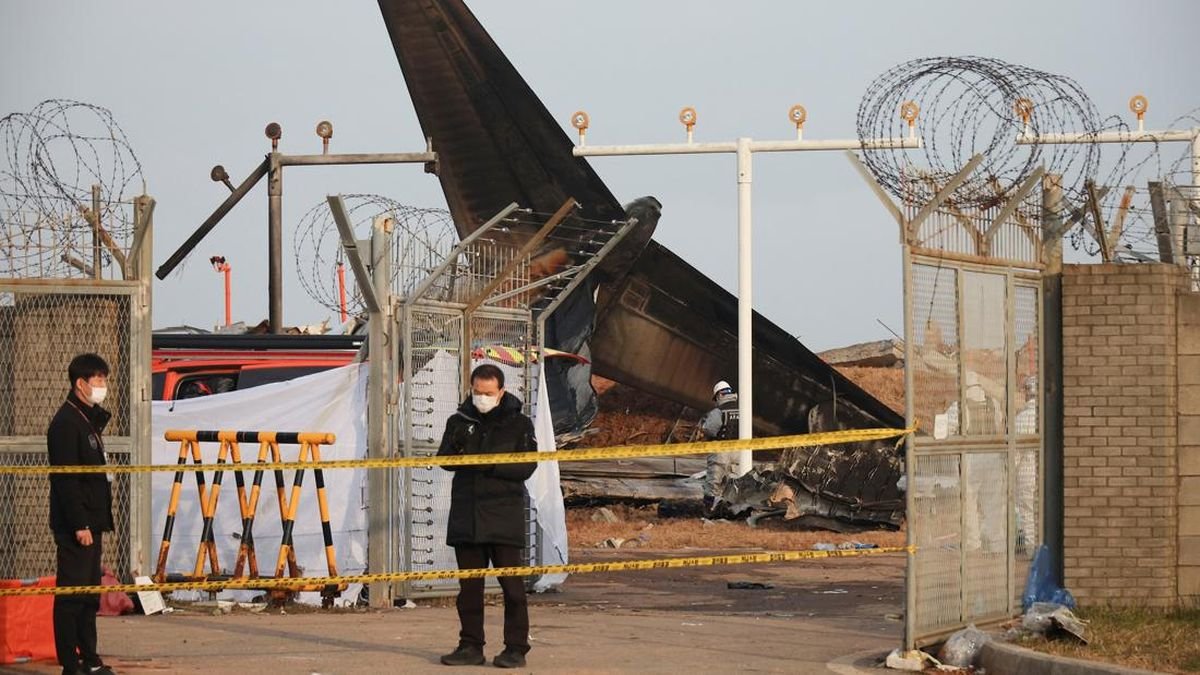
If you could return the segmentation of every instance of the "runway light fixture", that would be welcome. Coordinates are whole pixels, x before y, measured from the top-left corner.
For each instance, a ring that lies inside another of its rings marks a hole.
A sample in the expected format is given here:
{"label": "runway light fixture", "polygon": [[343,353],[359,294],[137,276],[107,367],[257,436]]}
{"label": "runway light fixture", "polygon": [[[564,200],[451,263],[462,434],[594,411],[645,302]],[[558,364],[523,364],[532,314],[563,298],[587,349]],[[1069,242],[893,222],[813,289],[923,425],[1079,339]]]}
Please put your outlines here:
{"label": "runway light fixture", "polygon": [[276,122],[271,122],[266,127],[264,131],[265,135],[271,140],[272,146],[272,152],[277,151],[279,141],[282,135],[282,130],[280,125]]}
{"label": "runway light fixture", "polygon": [[693,139],[693,131],[698,119],[697,113],[694,107],[688,106],[681,109],[678,116],[679,121],[686,127],[687,133],[687,140],[690,144]]}
{"label": "runway light fixture", "polygon": [[586,132],[590,124],[590,118],[586,111],[578,110],[571,116],[571,125],[578,131],[579,139],[579,145],[583,147],[586,143]]}
{"label": "runway light fixture", "polygon": [[330,140],[333,136],[333,126],[331,122],[327,120],[321,120],[316,127],[316,133],[322,140],[322,154],[328,154]]}
{"label": "runway light fixture", "polygon": [[797,140],[802,140],[803,126],[806,120],[807,116],[806,108],[802,105],[797,104],[792,106],[788,112],[788,119],[795,125],[797,133]]}

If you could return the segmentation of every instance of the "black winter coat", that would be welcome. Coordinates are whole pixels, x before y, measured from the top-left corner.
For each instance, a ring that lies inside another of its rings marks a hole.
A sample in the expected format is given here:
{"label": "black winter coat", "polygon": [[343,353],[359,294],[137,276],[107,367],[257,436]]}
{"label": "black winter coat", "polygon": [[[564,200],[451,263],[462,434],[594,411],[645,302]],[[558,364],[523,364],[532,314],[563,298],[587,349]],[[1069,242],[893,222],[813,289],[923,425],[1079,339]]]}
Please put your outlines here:
{"label": "black winter coat", "polygon": [[[111,531],[115,528],[112,513],[112,496],[109,481],[104,473],[83,474],[51,474],[50,479],[50,529],[55,532],[72,533],[87,528],[94,532]],[[106,465],[103,440],[101,435],[112,414],[98,406],[87,406],[72,393],[53,418],[47,432],[49,465]]]}
{"label": "black winter coat", "polygon": [[[527,545],[526,505],[527,495],[524,483],[534,472],[537,466],[536,461],[531,463],[443,467],[454,472],[446,543],[450,546],[473,544],[497,544],[520,547]],[[464,454],[468,455],[536,451],[533,422],[521,412],[522,402],[513,395],[505,392],[499,406],[485,415],[478,412],[469,397],[449,419],[437,455],[442,456]]]}

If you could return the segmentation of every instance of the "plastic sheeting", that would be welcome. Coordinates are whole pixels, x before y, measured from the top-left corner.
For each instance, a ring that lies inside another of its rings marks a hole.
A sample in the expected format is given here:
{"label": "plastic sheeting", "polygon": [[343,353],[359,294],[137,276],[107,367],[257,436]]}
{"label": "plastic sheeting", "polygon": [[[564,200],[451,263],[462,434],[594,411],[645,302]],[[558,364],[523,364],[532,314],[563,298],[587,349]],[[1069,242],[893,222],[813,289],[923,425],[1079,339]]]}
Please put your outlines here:
{"label": "plastic sheeting", "polygon": [[[166,429],[209,429],[318,431],[335,433],[337,443],[322,448],[322,459],[354,459],[366,457],[368,365],[356,364],[289,381],[200,398],[154,403],[152,461],[156,464],[174,464],[178,461],[179,444],[162,441]],[[342,574],[364,573],[367,560],[367,469],[340,469],[324,471],[338,571]],[[567,562],[565,515],[556,463],[541,463],[527,485],[543,535],[541,561],[549,565]],[[306,577],[326,575],[322,533],[313,477],[307,472],[293,533],[298,563]],[[194,476],[186,473],[173,534],[167,572],[192,571],[203,525]],[[266,473],[263,479],[254,530],[260,573],[273,574],[282,530],[273,474]],[[232,572],[242,528],[233,475],[225,475],[213,529],[221,566]],[[156,543],[162,531],[173,480],[171,472],[157,472],[152,477],[152,530]],[[553,421],[549,419],[547,393],[539,386],[534,418],[540,451],[554,451]],[[242,444],[242,463],[251,465],[257,458],[257,444]],[[535,587],[542,591],[563,581],[566,575],[541,578]],[[215,462],[218,444],[202,444],[205,463]],[[360,590],[356,584],[342,594],[339,604],[352,603]],[[258,592],[236,591],[222,593],[220,597],[247,600]],[[282,446],[285,461],[297,459],[298,446]],[[303,593],[299,601],[314,604],[321,602],[318,593]],[[290,495],[292,472],[285,472],[285,485]],[[247,491],[254,473],[245,473]],[[448,402],[449,410],[458,402]]]}
{"label": "plastic sheeting", "polygon": [[[177,401],[154,402],[152,408],[153,464],[174,464],[178,461],[179,444],[162,440],[167,429],[265,430],[330,432],[336,435],[336,444],[321,447],[321,459],[357,459],[366,457],[367,365],[352,365],[284,382],[249,389]],[[344,574],[363,574],[367,559],[366,469],[341,469],[324,471],[338,572]],[[325,576],[327,572],[314,477],[306,471],[293,533],[297,562],[305,576]],[[185,474],[167,567],[169,573],[193,570],[203,522],[193,474]],[[260,575],[274,575],[282,530],[273,474],[265,473],[254,528]],[[221,566],[232,573],[242,528],[233,476],[226,474],[212,528]],[[174,474],[156,471],[152,480],[152,532],[157,543],[165,520]],[[258,444],[241,444],[242,464],[252,464],[257,460]],[[206,464],[217,461],[218,443],[200,444]],[[299,447],[283,445],[281,450],[284,461],[297,460]],[[244,601],[259,593],[238,591],[220,595]],[[357,585],[342,594],[339,604],[354,600],[358,591]],[[320,604],[320,595],[306,592],[299,597],[302,602]],[[293,472],[285,472],[286,494],[290,495]],[[254,474],[246,471],[247,490]]]}

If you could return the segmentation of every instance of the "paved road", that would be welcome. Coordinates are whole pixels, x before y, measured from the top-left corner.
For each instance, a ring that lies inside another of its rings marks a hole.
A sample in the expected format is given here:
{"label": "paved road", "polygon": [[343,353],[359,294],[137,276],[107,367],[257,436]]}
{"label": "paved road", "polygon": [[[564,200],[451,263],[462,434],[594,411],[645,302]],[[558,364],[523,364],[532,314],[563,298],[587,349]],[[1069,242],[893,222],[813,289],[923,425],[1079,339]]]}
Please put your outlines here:
{"label": "paved road", "polygon": [[[583,575],[570,578],[562,592],[536,596],[531,609],[533,649],[526,672],[615,673],[746,672],[821,673],[830,660],[866,650],[887,651],[900,641],[901,623],[896,618],[902,607],[903,556],[786,563],[782,564]],[[450,603],[440,607],[335,613],[307,612],[213,615],[202,611],[179,611],[166,616],[100,619],[101,647],[106,659],[122,673],[293,673],[350,674],[383,672],[447,673],[436,658],[456,644],[457,617]],[[630,551],[580,551],[576,560],[629,559]],[[729,590],[727,581],[764,581],[774,586],[765,590]],[[501,608],[488,607],[488,629],[495,640],[500,634]],[[5,671],[26,674],[59,672],[48,664],[12,667]],[[502,648],[497,641],[487,646],[489,658]],[[659,557],[667,554],[643,550],[636,555]],[[669,555],[699,555],[678,550]]]}

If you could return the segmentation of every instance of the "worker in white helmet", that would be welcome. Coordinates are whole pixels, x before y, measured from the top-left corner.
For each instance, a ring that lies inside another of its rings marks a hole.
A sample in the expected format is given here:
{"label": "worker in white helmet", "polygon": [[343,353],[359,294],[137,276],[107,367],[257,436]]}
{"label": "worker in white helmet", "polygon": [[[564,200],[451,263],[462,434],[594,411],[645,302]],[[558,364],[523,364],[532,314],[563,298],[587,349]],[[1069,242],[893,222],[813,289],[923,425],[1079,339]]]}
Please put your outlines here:
{"label": "worker in white helmet", "polygon": [[[729,440],[737,437],[739,424],[738,395],[727,381],[720,381],[713,386],[714,408],[708,412],[701,424],[702,431],[706,440]],[[725,481],[731,470],[737,453],[727,452],[708,454],[706,460],[706,473],[703,488],[703,497],[706,515],[714,514]]]}

